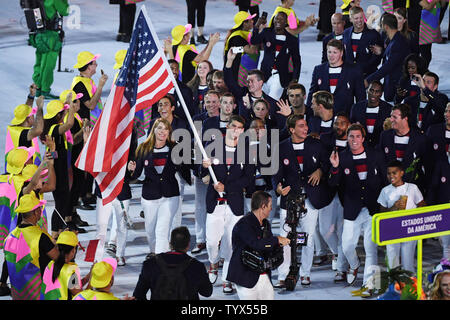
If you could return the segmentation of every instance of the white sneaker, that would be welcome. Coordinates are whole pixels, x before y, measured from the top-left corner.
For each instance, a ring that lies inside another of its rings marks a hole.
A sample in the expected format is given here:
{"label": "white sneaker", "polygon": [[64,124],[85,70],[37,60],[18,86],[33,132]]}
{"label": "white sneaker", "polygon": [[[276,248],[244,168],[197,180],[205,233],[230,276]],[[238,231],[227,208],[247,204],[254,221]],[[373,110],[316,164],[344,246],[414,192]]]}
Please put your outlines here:
{"label": "white sneaker", "polygon": [[117,265],[120,266],[125,266],[126,264],[124,257],[118,257],[116,258],[117,262]]}
{"label": "white sneaker", "polygon": [[355,268],[357,269],[349,269],[349,271],[347,273],[347,283],[350,285],[352,285],[355,281],[357,278],[358,271],[359,267]]}
{"label": "white sneaker", "polygon": [[208,276],[211,284],[213,284],[217,281],[218,275],[218,264],[211,264],[208,271]]}
{"label": "white sneaker", "polygon": [[227,281],[223,283],[223,293],[226,294],[232,294],[234,291],[233,286],[232,288],[232,283]]}

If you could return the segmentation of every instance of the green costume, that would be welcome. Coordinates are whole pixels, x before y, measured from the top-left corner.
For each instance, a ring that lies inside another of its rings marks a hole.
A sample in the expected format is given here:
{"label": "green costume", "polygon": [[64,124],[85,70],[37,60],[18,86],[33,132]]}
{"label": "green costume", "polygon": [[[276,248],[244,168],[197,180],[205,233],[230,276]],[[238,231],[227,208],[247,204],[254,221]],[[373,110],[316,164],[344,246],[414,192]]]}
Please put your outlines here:
{"label": "green costume", "polygon": [[[30,37],[30,42],[33,47],[36,48],[36,59],[32,78],[37,87],[42,95],[47,96],[50,92],[50,88],[53,82],[53,72],[55,67],[59,52],[62,46],[62,42],[58,32],[51,27],[45,27],[46,30],[40,31]],[[58,18],[58,14],[61,16],[67,16],[69,13],[69,7],[68,0],[44,0],[44,8],[46,17],[46,21],[50,25],[54,25],[54,20]]]}

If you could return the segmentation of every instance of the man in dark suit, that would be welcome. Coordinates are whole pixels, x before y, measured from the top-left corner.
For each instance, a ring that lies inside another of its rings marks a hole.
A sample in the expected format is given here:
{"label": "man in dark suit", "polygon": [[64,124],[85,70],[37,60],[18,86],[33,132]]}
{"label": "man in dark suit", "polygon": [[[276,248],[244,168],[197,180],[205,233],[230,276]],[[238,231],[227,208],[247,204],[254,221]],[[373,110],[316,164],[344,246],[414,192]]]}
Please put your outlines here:
{"label": "man in dark suit", "polygon": [[254,118],[254,114],[252,108],[253,102],[258,99],[265,99],[270,104],[269,113],[269,119],[276,121],[279,128],[283,128],[287,118],[279,113],[278,114],[279,108],[276,100],[263,91],[263,87],[265,78],[263,72],[257,69],[249,70],[247,77],[247,87],[241,87],[233,77],[232,70],[231,68],[236,55],[232,50],[228,50],[227,59],[224,69],[224,75],[225,83],[235,97],[239,112],[239,114],[246,119]]}
{"label": "man in dark suit", "polygon": [[163,272],[157,259],[162,259],[166,264],[175,265],[180,265],[187,262],[187,266],[183,272],[186,282],[187,296],[189,300],[199,300],[199,294],[205,297],[211,296],[213,289],[204,266],[200,261],[187,255],[190,244],[190,233],[186,226],[182,226],[172,230],[170,240],[171,251],[159,254],[144,261],[138,281],[134,290],[133,295],[137,300],[147,300],[146,296],[149,289],[152,294],[151,299],[154,299],[153,293],[157,287],[158,280],[162,275]]}
{"label": "man in dark suit", "polygon": [[236,284],[237,293],[240,300],[272,300],[274,297],[274,291],[271,282],[271,270],[269,269],[262,273],[257,272],[244,265],[241,259],[242,250],[253,250],[267,258],[271,257],[278,246],[286,246],[290,244],[290,239],[280,236],[273,236],[268,218],[272,209],[272,199],[271,195],[263,191],[257,191],[253,193],[251,203],[251,212],[249,212],[237,222],[233,229],[232,236],[233,252],[228,271],[227,280]]}
{"label": "man in dark suit", "polygon": [[378,147],[380,152],[384,155],[384,160],[386,165],[391,161],[396,159],[402,163],[405,174],[403,177],[404,182],[408,182],[416,184],[424,195],[426,194],[425,190],[431,175],[431,158],[428,153],[428,138],[415,127],[411,127],[409,119],[411,114],[410,107],[405,104],[397,104],[392,108],[390,120],[392,124],[392,129],[386,130],[381,133]]}
{"label": "man in dark suit", "polygon": [[344,49],[342,42],[333,38],[327,45],[327,52],[328,62],[315,66],[313,71],[310,89],[308,95],[307,106],[311,107],[312,98],[313,94],[320,90],[328,91],[332,93],[334,97],[334,112],[344,111],[349,113],[351,107],[354,103],[365,99],[365,92],[362,74],[359,68],[353,64],[344,63],[343,59]]}
{"label": "man in dark suit", "polygon": [[353,25],[353,26],[346,29],[343,34],[343,42],[345,49],[345,56],[344,60],[348,63],[355,63],[361,70],[364,77],[376,71],[381,59],[381,57],[373,53],[369,49],[370,46],[377,45],[382,46],[382,42],[380,34],[375,30],[368,28],[364,21],[364,10],[360,7],[355,6],[350,9],[350,19]]}
{"label": "man in dark suit", "polygon": [[[283,89],[286,88],[293,79],[299,79],[301,65],[298,38],[286,31],[287,23],[287,15],[283,12],[279,12],[274,18],[272,27],[262,29],[264,25],[261,25],[260,28],[254,28],[251,39],[252,45],[264,44],[264,56],[261,65],[261,71],[263,72],[266,83],[268,94],[275,99],[279,99],[283,93]],[[292,66],[288,65],[292,61]]]}
{"label": "man in dark suit", "polygon": [[[281,209],[280,214],[280,223],[281,227],[280,234],[285,235],[289,227],[283,226],[286,218],[287,210],[287,197],[290,192],[295,194],[303,192],[306,192],[306,200],[305,205],[308,211],[306,215],[300,219],[300,228],[312,237],[316,229],[319,214],[331,214],[329,211],[333,195],[325,180],[322,177],[324,172],[328,172],[329,164],[327,157],[326,150],[319,140],[308,136],[308,126],[303,115],[292,115],[288,117],[287,124],[288,129],[292,136],[280,143],[279,150],[279,169],[272,179],[273,186],[281,197],[280,204]],[[311,284],[310,276],[314,252],[314,242],[311,237],[306,246],[302,247],[302,252],[300,276],[302,286]],[[290,251],[285,248],[283,264],[278,269],[278,274],[279,286],[282,286],[289,270],[290,258]],[[334,254],[337,254],[337,244],[333,245],[327,241],[327,243]]]}
{"label": "man in dark suit", "polygon": [[[207,172],[207,168],[211,166],[217,179],[217,183],[210,179],[206,196],[206,207],[207,211],[206,226],[206,244],[210,266],[208,273],[212,283],[216,282],[218,275],[219,249],[219,242],[221,256],[225,259],[224,263],[222,277],[223,283],[223,293],[228,294],[233,293],[232,283],[226,280],[227,272],[232,253],[231,238],[232,229],[237,222],[244,214],[244,190],[251,182],[254,177],[255,170],[255,166],[249,163],[248,149],[244,140],[240,141],[239,137],[244,130],[245,121],[240,115],[232,115],[229,120],[227,127],[226,134],[223,139],[217,138],[213,143],[221,142],[211,155],[214,159],[204,159],[202,163],[203,167],[203,177]],[[245,159],[241,159],[243,150]]]}
{"label": "man in dark suit", "polygon": [[360,264],[356,249],[359,237],[362,231],[364,237],[365,263],[363,285],[365,285],[371,273],[371,267],[377,266],[377,246],[372,240],[372,215],[379,211],[377,199],[382,188],[386,183],[386,170],[382,156],[379,152],[364,145],[365,129],[359,124],[352,124],[347,130],[348,148],[340,152],[333,151],[330,157],[331,167],[328,183],[332,186],[338,186],[343,192],[344,222],[342,236],[342,249],[350,265],[347,275],[347,281],[350,285],[355,282]]}
{"label": "man in dark suit", "polygon": [[327,46],[328,42],[332,39],[342,40],[343,39],[343,35],[345,28],[344,29],[345,23],[342,13],[338,12],[339,13],[334,13],[331,17],[331,24],[333,31],[322,39],[322,58],[321,63],[327,62],[328,61],[327,54]]}
{"label": "man in dark suit", "polygon": [[448,101],[448,97],[443,93],[439,92],[438,88],[439,82],[439,77],[437,74],[428,71],[422,76],[415,74],[412,81],[416,83],[420,89],[420,95],[412,96],[405,98],[404,103],[409,105],[411,108],[411,124],[417,125],[421,132],[426,132],[430,125],[444,122],[444,110]]}
{"label": "man in dark suit", "polygon": [[[365,86],[367,87],[371,81],[384,79],[384,100],[389,102],[393,101],[396,91],[396,87],[401,77],[403,62],[406,57],[410,52],[410,47],[404,36],[398,31],[397,18],[392,14],[384,14],[381,21],[382,29],[386,34],[389,40],[389,43],[384,51],[382,66],[376,71],[366,77],[364,81]],[[373,51],[375,47],[368,48]]]}
{"label": "man in dark suit", "polygon": [[381,99],[383,92],[383,85],[378,80],[374,80],[370,84],[367,91],[367,100],[361,101],[352,106],[350,114],[350,122],[353,123],[359,122],[366,130],[366,135],[365,142],[369,147],[374,147],[378,144],[380,135],[383,130],[383,124],[386,119],[390,117],[392,105]]}

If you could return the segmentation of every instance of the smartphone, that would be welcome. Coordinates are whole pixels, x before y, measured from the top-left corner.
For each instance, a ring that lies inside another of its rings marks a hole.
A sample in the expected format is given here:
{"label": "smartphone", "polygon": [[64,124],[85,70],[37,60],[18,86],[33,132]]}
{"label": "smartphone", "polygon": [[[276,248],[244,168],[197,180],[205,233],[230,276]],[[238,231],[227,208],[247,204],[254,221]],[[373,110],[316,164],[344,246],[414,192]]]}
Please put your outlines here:
{"label": "smartphone", "polygon": [[261,17],[262,19],[267,20],[267,12],[263,11]]}
{"label": "smartphone", "polygon": [[238,53],[242,53],[244,52],[244,48],[242,46],[240,47],[232,47],[233,53],[237,54]]}
{"label": "smartphone", "polygon": [[104,75],[104,72],[101,68],[101,75]]}

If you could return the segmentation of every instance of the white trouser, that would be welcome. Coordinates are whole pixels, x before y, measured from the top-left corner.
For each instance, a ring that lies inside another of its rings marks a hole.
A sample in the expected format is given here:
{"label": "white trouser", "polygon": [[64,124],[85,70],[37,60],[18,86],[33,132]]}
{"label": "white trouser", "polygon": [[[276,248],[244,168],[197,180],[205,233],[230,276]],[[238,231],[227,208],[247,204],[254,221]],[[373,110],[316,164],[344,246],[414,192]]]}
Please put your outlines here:
{"label": "white trouser", "polygon": [[363,233],[365,257],[364,277],[363,282],[364,285],[374,269],[377,268],[377,245],[372,240],[372,218],[369,213],[368,209],[365,206],[359,213],[357,218],[353,221],[344,219],[342,238],[342,245],[343,251],[349,263],[351,269],[356,269],[360,264],[356,249],[361,232]]}
{"label": "white trouser", "polygon": [[440,239],[443,249],[443,258],[450,260],[450,235],[448,235],[440,237]]}
{"label": "white trouser", "polygon": [[261,274],[256,285],[252,288],[248,288],[237,285],[235,285],[238,296],[240,300],[274,300],[274,290],[269,278],[268,274]]}
{"label": "white trouser", "polygon": [[111,223],[111,227],[110,231],[108,244],[112,244],[116,245],[117,241],[117,231],[116,233],[117,226],[117,222],[115,216],[116,215],[112,215],[110,219]]}
{"label": "white trouser", "polygon": [[[305,204],[307,211],[306,215],[299,221],[299,230],[308,234],[307,246],[302,246],[301,259],[300,276],[309,277],[314,255],[314,234],[317,222],[318,215],[320,210],[314,208],[308,199],[306,199]],[[291,246],[283,246],[284,254],[284,261],[278,268],[278,280],[285,280],[289,272],[289,268],[291,261]],[[284,225],[287,212],[285,209],[281,209],[280,214],[280,236],[286,236],[290,229],[289,225]]]}
{"label": "white trouser", "polygon": [[342,235],[344,219],[343,216],[343,208],[340,202],[338,195],[336,194],[331,203],[327,207],[323,208],[318,218],[318,222],[320,233],[333,253],[338,255],[337,264],[337,271],[343,272],[348,270],[348,264],[342,249]]}
{"label": "white trouser", "polygon": [[163,197],[155,200],[147,200],[141,197],[141,203],[144,211],[145,219],[145,228],[149,245],[150,251],[157,254],[169,251],[170,228],[172,224],[172,221],[177,209],[179,201],[179,196],[175,196],[167,198]]}
{"label": "white trouser", "polygon": [[[208,213],[206,219],[206,247],[207,249],[209,262],[213,264],[217,263],[222,256],[224,259],[224,263],[222,273],[222,280],[226,281],[229,263],[232,255],[232,231],[235,224],[243,217],[234,215],[230,207],[225,204],[220,205],[216,205],[215,209],[212,213]],[[219,241],[220,243],[220,256],[219,253]]]}
{"label": "white trouser", "polygon": [[[115,213],[115,219],[118,221],[116,230],[117,238],[116,257],[124,257],[126,244],[127,230],[125,219],[123,213],[120,202],[117,198],[111,202],[105,205],[102,204],[102,198],[97,198],[96,208],[97,222],[97,228],[96,239],[100,239],[96,251],[95,260],[100,262],[103,258],[104,250],[104,246],[106,239],[107,229],[110,217],[113,209]],[[122,202],[126,211],[129,207],[129,200],[122,201]]]}
{"label": "white trouser", "polygon": [[394,244],[390,244],[386,246],[386,252],[388,260],[389,268],[394,268],[400,265],[400,256],[401,260],[402,269],[410,271],[415,272],[414,264],[415,252],[417,241],[409,241],[401,243]]}
{"label": "white trouser", "polygon": [[[268,220],[271,224],[278,208],[277,201],[277,196],[275,190],[270,190],[266,192],[269,193],[272,197],[272,209],[269,215]],[[251,198],[244,198],[244,209],[245,213],[250,212],[251,210]]]}
{"label": "white trouser", "polygon": [[177,172],[175,176],[178,182],[179,188],[180,193],[178,206],[174,217],[171,226],[171,230],[172,230],[180,226],[181,226],[182,218],[182,204],[184,196],[185,181],[181,177],[178,172]]}
{"label": "white trouser", "polygon": [[282,95],[284,89],[281,85],[280,80],[279,73],[275,73],[264,83],[263,87],[263,91],[270,96],[276,100],[280,99]]}
{"label": "white trouser", "polygon": [[328,246],[326,242],[322,236],[320,232],[319,223],[317,223],[314,235],[314,246],[315,256],[324,256],[328,254]]}
{"label": "white trouser", "polygon": [[208,185],[203,183],[202,179],[194,176],[195,189],[195,222],[196,242],[197,244],[206,242],[206,200],[205,202]]}

